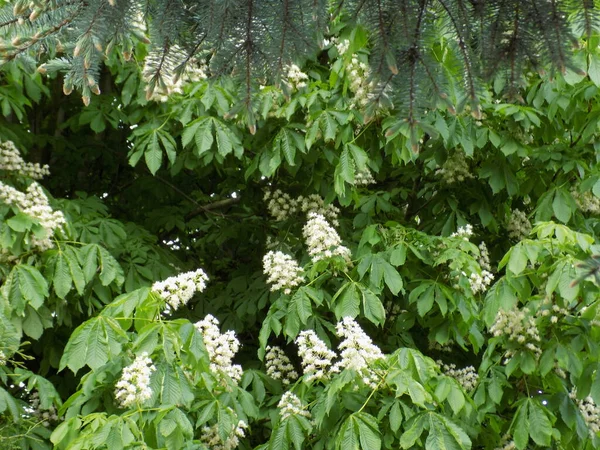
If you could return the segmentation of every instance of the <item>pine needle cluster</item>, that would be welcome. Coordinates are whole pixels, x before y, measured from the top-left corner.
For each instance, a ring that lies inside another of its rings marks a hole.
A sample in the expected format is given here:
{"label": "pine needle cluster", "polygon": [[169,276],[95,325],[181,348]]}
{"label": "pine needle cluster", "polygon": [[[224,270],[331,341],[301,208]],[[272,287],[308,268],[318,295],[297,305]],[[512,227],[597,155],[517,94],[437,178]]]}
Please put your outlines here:
{"label": "pine needle cluster", "polygon": [[589,37],[600,32],[600,2],[592,0],[328,0],[17,0],[0,10],[0,58],[5,62],[18,57],[33,57],[43,64],[39,70],[46,72],[64,72],[64,93],[78,89],[87,105],[92,94],[98,94],[101,64],[108,53],[117,48],[126,60],[132,57],[139,41],[149,43],[145,72],[148,97],[174,79],[180,79],[191,66],[205,68],[208,76],[235,76],[240,82],[240,101],[231,116],[243,111],[252,130],[253,126],[252,96],[262,82],[280,82],[290,64],[318,57],[324,39],[336,33],[328,28],[330,21],[338,31],[345,25],[360,24],[368,30],[372,82],[375,87],[369,100],[373,108],[382,102],[404,112],[409,125],[415,124],[426,110],[437,107],[469,109],[475,118],[480,116],[478,102],[483,90],[481,80],[504,76],[507,94],[516,95],[527,70],[551,67],[562,72],[571,67],[572,49],[581,37]]}

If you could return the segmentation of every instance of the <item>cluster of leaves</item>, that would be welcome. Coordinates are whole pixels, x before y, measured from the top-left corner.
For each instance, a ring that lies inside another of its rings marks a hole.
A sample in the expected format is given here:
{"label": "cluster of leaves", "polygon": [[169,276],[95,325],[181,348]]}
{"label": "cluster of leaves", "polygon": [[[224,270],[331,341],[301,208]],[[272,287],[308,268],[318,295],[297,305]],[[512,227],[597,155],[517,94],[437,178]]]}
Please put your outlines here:
{"label": "cluster of leaves", "polygon": [[[483,90],[480,116],[428,109],[416,128],[398,117],[401,107],[361,105],[351,67],[380,58],[363,28],[339,26],[334,32],[338,43],[348,41],[345,52],[332,44],[323,58],[310,60],[301,68],[306,74],[306,87],[281,89],[270,84],[252,93],[252,114],[231,110],[247,98],[237,79],[192,82],[163,102],[147,101],[140,67],[111,52],[98,82],[104,92],[87,107],[60,95],[62,79],[32,75],[25,61],[11,62],[3,73],[0,89],[13,94],[2,98],[1,138],[14,140],[30,159],[50,163],[53,175],[43,182],[68,220],[49,251],[38,253],[28,243],[40,224],[14,207],[1,209],[0,348],[7,360],[0,368],[0,446],[37,449],[202,448],[204,427],[214,427],[225,441],[240,420],[249,425],[240,448],[499,448],[512,440],[517,449],[551,447],[582,449],[600,446],[593,419],[579,408],[583,401],[600,405],[598,281],[594,277],[600,207],[600,173],[597,161],[597,124],[599,87],[597,37],[588,39],[564,74],[523,76],[522,103],[503,101],[504,74]],[[268,376],[263,359],[267,344],[285,347],[300,372],[294,341],[302,330],[313,329],[332,349],[337,345],[336,321],[348,316],[356,318],[387,356],[372,364],[375,387],[348,369],[322,382],[301,379],[289,388]],[[296,196],[316,194],[341,207],[338,230],[352,254],[352,266],[336,258],[312,262],[302,240],[303,213],[275,222],[263,200],[264,191],[277,189]],[[234,330],[243,345],[235,360],[245,369],[239,385],[212,372],[202,336],[193,324],[210,313],[218,317],[224,330]],[[211,278],[209,289],[175,312],[148,287],[174,273],[201,266]],[[124,368],[145,351],[153,360],[152,399],[134,408],[122,408],[113,395]],[[305,282],[288,295],[270,291],[262,271],[262,255],[273,248],[294,256],[304,268]],[[540,340],[528,340],[495,328],[499,311],[516,315]],[[461,367],[472,365],[480,378],[472,390],[441,370],[438,360]],[[293,391],[312,414],[281,417],[276,406],[287,388]],[[484,292],[472,288],[472,278],[487,270],[496,277]],[[518,208],[535,227],[518,234],[512,222]],[[34,390],[39,393],[39,412],[30,406]],[[490,262],[484,263],[481,242],[487,244]],[[367,171],[373,178],[371,185],[358,182]],[[439,54],[452,55],[450,44],[443,44]],[[42,419],[54,407],[57,420]],[[2,176],[5,183],[28,183]],[[469,223],[473,236],[463,234]]]}
{"label": "cluster of leaves", "polygon": [[251,99],[259,84],[268,80],[280,83],[290,63],[312,57],[322,49],[323,40],[335,35],[335,30],[328,29],[329,19],[335,22],[341,18],[363,24],[372,33],[371,46],[373,50],[372,73],[377,89],[373,96],[374,103],[387,103],[391,97],[411,128],[423,117],[424,109],[439,106],[462,109],[466,103],[477,117],[480,113],[479,99],[486,89],[480,80],[498,75],[505,80],[508,94],[515,95],[524,83],[523,74],[529,66],[539,69],[549,64],[558,71],[576,67],[572,59],[572,43],[584,35],[590,37],[600,30],[599,4],[594,1],[546,1],[466,2],[454,0],[351,1],[335,0],[269,2],[249,0],[225,3],[212,0],[172,3],[164,0],[155,2],[102,0],[80,1],[19,0],[6,5],[0,12],[4,41],[0,49],[3,62],[33,53],[47,53],[41,71],[65,72],[64,91],[69,93],[75,88],[81,91],[84,103],[89,104],[92,95],[101,92],[99,76],[104,59],[116,48],[129,60],[140,42],[151,42],[146,64],[147,95],[171,90],[188,71],[207,72],[212,76],[234,75],[245,100],[230,111],[231,116],[240,112],[246,115],[251,131],[255,128],[254,119],[256,106]]}

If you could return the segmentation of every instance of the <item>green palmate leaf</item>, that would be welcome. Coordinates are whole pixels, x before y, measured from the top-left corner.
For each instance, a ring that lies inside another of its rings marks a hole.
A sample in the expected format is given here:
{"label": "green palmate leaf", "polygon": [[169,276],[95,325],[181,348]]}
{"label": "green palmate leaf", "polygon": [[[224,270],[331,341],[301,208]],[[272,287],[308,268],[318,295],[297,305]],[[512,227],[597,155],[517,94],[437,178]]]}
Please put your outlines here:
{"label": "green palmate leaf", "polygon": [[421,436],[424,430],[425,422],[426,424],[427,419],[426,415],[419,415],[413,419],[410,425],[406,431],[402,435],[400,439],[400,444],[403,449],[408,449],[413,447],[415,443]]}
{"label": "green palmate leaf", "polygon": [[19,232],[23,232],[30,229],[33,224],[31,217],[21,212],[5,221],[6,223],[12,230]]}
{"label": "green palmate leaf", "polygon": [[528,418],[528,405],[527,401],[521,403],[513,419],[511,427],[511,431],[513,435],[515,444],[519,450],[523,450],[527,445],[529,437],[529,430],[530,426]]}
{"label": "green palmate leaf", "polygon": [[149,137],[147,141],[147,145],[144,154],[144,158],[147,166],[150,171],[153,175],[159,170],[162,164],[163,153],[160,147],[158,136],[157,132],[153,132]]}
{"label": "green palmate leaf", "polygon": [[126,340],[126,335],[115,319],[108,317],[98,316],[85,322],[75,329],[68,342],[60,362],[60,370],[69,367],[75,374],[80,369],[86,365],[94,370],[105,364],[110,358],[120,354],[123,342]]}
{"label": "green palmate leaf", "polygon": [[295,159],[297,150],[304,151],[304,141],[301,135],[294,131],[288,128],[282,128],[276,136],[273,143],[274,151],[280,152],[284,155],[285,159],[289,165],[295,165]]}
{"label": "green palmate leaf", "polygon": [[376,418],[364,412],[362,412],[355,415],[358,426],[360,443],[363,450],[380,450],[381,446],[381,440],[379,432],[379,429]]}
{"label": "green palmate leaf", "polygon": [[303,448],[303,444],[305,439],[305,434],[304,427],[300,420],[302,419],[297,416],[293,415],[286,420],[286,429],[288,440],[293,443],[295,449],[300,450]]}
{"label": "green palmate leaf", "polygon": [[467,450],[471,448],[471,440],[464,431],[453,423],[447,418],[436,413],[429,413],[429,432],[425,446],[426,450]]}
{"label": "green palmate leaf", "polygon": [[360,300],[357,287],[357,283],[353,282],[348,282],[342,286],[335,295],[333,299],[335,305],[334,308],[335,313],[338,320],[344,317],[356,317],[360,311],[359,307],[360,303]]}
{"label": "green palmate leaf", "polygon": [[344,180],[350,184],[354,183],[355,167],[354,162],[349,151],[346,147],[341,153],[339,163],[336,169]]}
{"label": "green palmate leaf", "polygon": [[396,269],[390,264],[386,261],[383,267],[383,274],[384,280],[387,286],[394,295],[397,295],[403,288],[403,283],[402,278]]}
{"label": "green palmate leaf", "polygon": [[279,424],[271,435],[269,443],[269,450],[288,450],[291,444],[288,429],[287,421],[283,421],[279,423]]}
{"label": "green palmate leaf", "polygon": [[522,243],[523,242],[519,243],[510,250],[510,257],[508,263],[508,268],[513,274],[518,275],[526,268],[528,260],[527,254]]}
{"label": "green palmate leaf", "polygon": [[89,283],[97,273],[103,286],[107,286],[113,282],[120,286],[124,281],[124,275],[121,267],[114,257],[102,246],[95,244],[88,244],[79,251],[83,262],[82,267],[85,281]]}
{"label": "green palmate leaf", "polygon": [[192,400],[193,402],[194,396],[187,378],[179,366],[176,367],[166,362],[156,365],[156,370],[153,374],[151,380],[151,385],[153,393],[153,401],[156,400],[162,405],[189,405]]}
{"label": "green palmate leaf", "polygon": [[344,421],[341,427],[336,440],[336,448],[342,450],[360,450],[360,436],[359,431],[358,420],[352,414]]}
{"label": "green palmate leaf", "polygon": [[301,287],[293,296],[290,303],[289,308],[294,308],[302,324],[305,325],[310,317],[312,316],[312,308],[310,298],[307,294],[306,287]]}
{"label": "green palmate leaf", "polygon": [[566,223],[569,221],[572,213],[577,207],[570,193],[564,189],[557,189],[555,192],[552,204],[554,214],[561,222]]}
{"label": "green palmate leaf", "polygon": [[356,167],[359,170],[367,168],[367,162],[369,161],[369,157],[367,153],[360,147],[354,143],[350,143],[347,147],[349,149]]}
{"label": "green palmate leaf", "polygon": [[167,133],[159,132],[158,136],[163,147],[167,155],[170,164],[175,165],[177,144],[175,140],[171,135]]}
{"label": "green palmate leaf", "polygon": [[593,52],[589,53],[589,59],[588,74],[593,83],[598,87],[600,87],[600,56]]}
{"label": "green palmate leaf", "polygon": [[16,399],[11,396],[10,393],[1,387],[0,388],[0,413],[4,414],[8,412],[11,415],[14,422],[17,423],[21,417],[22,411],[17,402]]}
{"label": "green palmate leaf", "polygon": [[357,284],[362,297],[363,313],[368,320],[377,325],[382,325],[385,320],[385,309],[379,297],[368,288],[361,284]]}
{"label": "green palmate leaf", "polygon": [[11,271],[1,289],[2,295],[7,302],[11,305],[11,309],[17,314],[21,315],[24,311],[27,304],[31,305],[35,309],[40,308],[44,302],[44,299],[49,295],[48,284],[40,272],[35,267],[24,265],[15,265]]}
{"label": "green palmate leaf", "polygon": [[211,149],[214,140],[213,137],[213,122],[210,118],[206,118],[201,121],[199,126],[196,130],[194,134],[195,149],[195,153],[199,156]]}
{"label": "green palmate leaf", "polygon": [[338,123],[335,117],[331,111],[326,111],[321,114],[319,122],[325,141],[333,141],[336,139],[338,128]]}
{"label": "green palmate leaf", "polygon": [[539,445],[545,447],[550,447],[552,434],[552,424],[548,416],[547,408],[544,408],[537,400],[528,399],[529,411],[528,417],[529,421],[529,433],[532,439]]}
{"label": "green palmate leaf", "polygon": [[398,431],[402,423],[402,413],[399,402],[395,401],[390,410],[389,415],[390,428],[394,433]]}

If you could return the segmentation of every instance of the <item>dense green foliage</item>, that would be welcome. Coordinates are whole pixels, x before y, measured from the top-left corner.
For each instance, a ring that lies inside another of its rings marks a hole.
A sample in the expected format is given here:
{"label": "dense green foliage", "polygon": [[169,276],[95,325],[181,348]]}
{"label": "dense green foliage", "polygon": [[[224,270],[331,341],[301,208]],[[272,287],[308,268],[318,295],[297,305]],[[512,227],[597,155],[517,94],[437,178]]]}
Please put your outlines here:
{"label": "dense green foliage", "polygon": [[[74,96],[63,96],[63,78],[54,74],[43,78],[31,60],[22,57],[4,65],[0,87],[0,201],[0,449],[164,449],[231,448],[239,438],[239,448],[446,449],[546,448],[587,449],[600,447],[600,326],[597,234],[600,230],[600,169],[597,150],[600,85],[600,54],[597,35],[585,38],[564,73],[522,73],[521,102],[507,103],[505,73],[498,73],[490,85],[480,84],[478,115],[455,94],[451,108],[424,108],[417,128],[405,119],[404,104],[374,104],[377,91],[368,74],[378,40],[365,29],[339,19],[323,52],[298,67],[286,66],[281,87],[266,83],[252,92],[252,108],[240,109],[248,95],[237,76],[211,81],[195,79],[148,99],[142,72],[145,43],[136,43],[136,58],[126,61],[120,52],[110,52],[97,74],[102,93],[85,106]],[[12,140],[26,161],[50,165],[51,174],[38,181],[51,194],[52,218],[29,204],[39,170],[6,157]],[[203,268],[209,281],[198,281],[192,298],[177,304],[156,282]],[[321,379],[305,367],[307,329],[340,355],[328,369],[324,350],[319,364],[328,374]],[[150,375],[147,397],[138,392],[131,401],[120,391],[134,367]],[[272,347],[279,346],[291,360],[281,374],[297,371],[301,377],[287,385],[272,369]],[[329,223],[329,247],[315,250],[313,211],[319,211]],[[276,276],[266,268],[262,257],[280,251],[292,258]],[[451,40],[439,42],[440,66],[455,70]],[[224,351],[218,360],[215,351],[234,347],[235,338],[241,343],[232,365]],[[353,345],[358,346],[353,365],[345,362]],[[272,287],[285,276],[288,283],[278,291]],[[357,323],[384,354],[370,345]],[[206,315],[217,317],[221,335]]]}

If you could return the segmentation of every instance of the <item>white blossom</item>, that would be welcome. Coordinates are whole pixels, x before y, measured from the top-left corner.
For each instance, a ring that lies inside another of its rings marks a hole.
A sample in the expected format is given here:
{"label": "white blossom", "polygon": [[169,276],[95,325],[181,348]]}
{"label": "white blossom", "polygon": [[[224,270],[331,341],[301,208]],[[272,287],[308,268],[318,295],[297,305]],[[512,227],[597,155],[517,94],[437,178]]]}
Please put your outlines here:
{"label": "white blossom", "polygon": [[[500,309],[490,330],[494,337],[507,336],[508,340],[518,344],[531,351],[538,358],[542,352],[539,346],[541,340],[537,326],[534,318],[516,307],[508,311]],[[508,356],[512,356],[512,352],[508,352]]]}
{"label": "white blossom", "polygon": [[263,200],[268,201],[267,206],[268,211],[276,221],[281,221],[286,220],[296,213],[298,210],[298,203],[296,199],[292,199],[290,195],[278,189],[273,192],[266,191]]}
{"label": "white blossom", "polygon": [[370,367],[373,362],[384,357],[383,353],[377,346],[373,344],[371,338],[367,335],[353,318],[349,317],[345,317],[336,325],[336,334],[343,339],[338,348],[340,351],[341,360],[333,366],[332,372],[338,372],[344,369],[353,370],[359,373],[365,383],[375,389],[378,380],[376,375]]}
{"label": "white blossom", "polygon": [[494,279],[494,275],[490,272],[486,270],[482,270],[481,274],[476,273],[472,273],[469,278],[470,287],[474,295],[478,293],[478,292],[482,292],[486,291],[491,284]]}
{"label": "white blossom", "polygon": [[56,409],[54,405],[52,405],[47,409],[41,407],[41,405],[38,391],[34,391],[30,396],[30,405],[33,416],[40,420],[43,426],[47,428],[53,423],[57,422],[63,418],[59,417]]}
{"label": "white blossom", "polygon": [[461,237],[466,241],[470,240],[469,239],[473,234],[473,229],[472,225],[468,224],[465,225],[458,228],[456,232],[452,233],[450,237]]}
{"label": "white blossom", "polygon": [[306,330],[299,333],[295,341],[298,346],[298,353],[302,361],[302,365],[304,373],[307,382],[326,379],[329,377],[329,369],[336,354],[328,348],[324,342],[318,337],[314,331],[310,330]]}
{"label": "white blossom", "polygon": [[54,246],[52,238],[56,230],[63,226],[66,222],[64,215],[61,211],[53,211],[49,204],[49,201],[42,188],[36,181],[29,185],[24,193],[19,191],[13,187],[0,182],[0,201],[8,205],[14,206],[21,210],[24,214],[28,215],[39,222],[46,232],[46,236],[39,238],[35,236],[31,236],[30,241],[32,246],[40,251],[44,251]]}
{"label": "white blossom", "polygon": [[3,352],[5,351],[0,350],[0,366],[4,366],[6,365],[8,360],[7,355]]}
{"label": "white blossom", "polygon": [[272,284],[271,291],[283,290],[285,294],[290,294],[292,289],[304,281],[303,270],[299,267],[297,262],[290,256],[278,251],[269,251],[263,258],[263,264],[264,272],[268,277],[267,282]]}
{"label": "white blossom", "polygon": [[497,447],[493,450],[516,450],[516,446],[514,442],[508,434],[505,434],[502,438],[501,442],[498,444],[501,445]]}
{"label": "white blossom", "polygon": [[202,292],[205,290],[208,277],[202,269],[179,274],[162,281],[156,282],[152,285],[152,292],[162,297],[173,310],[177,310],[181,305],[186,305],[196,292]]}
{"label": "white blossom", "polygon": [[479,246],[478,247],[480,253],[479,255],[478,262],[479,264],[482,269],[487,271],[491,271],[491,268],[489,254],[487,246],[485,242],[481,242]]}
{"label": "white blossom", "polygon": [[344,54],[348,51],[350,43],[349,40],[345,39],[339,41],[335,38],[330,39],[334,44],[337,50],[339,55],[343,55]]}
{"label": "white blossom", "polygon": [[308,214],[313,213],[321,214],[328,220],[332,222],[334,226],[339,226],[338,217],[340,210],[333,204],[325,204],[323,198],[316,194],[305,196],[301,195],[295,198],[293,198],[288,194],[278,189],[274,191],[266,191],[263,199],[268,202],[267,208],[272,217],[277,221],[283,221],[288,219],[300,212]]}
{"label": "white blossom", "polygon": [[236,383],[241,379],[242,373],[242,369],[240,365],[236,365],[232,363],[234,357],[240,347],[239,341],[236,337],[234,331],[228,331],[222,334],[219,329],[219,322],[216,318],[209,314],[203,320],[196,323],[195,326],[199,332],[203,335],[204,344],[209,355],[211,371],[217,375],[225,374],[229,377]]}
{"label": "white blossom", "polygon": [[349,82],[349,89],[354,95],[352,101],[352,105],[356,107],[365,106],[369,99],[369,95],[374,86],[372,82],[369,81],[370,77],[369,68],[367,64],[359,60],[358,56],[353,55],[350,61],[346,67],[345,72]]}
{"label": "white blossom", "polygon": [[281,380],[283,385],[286,386],[298,378],[298,374],[295,369],[290,360],[282,349],[277,346],[267,346],[265,358],[266,368],[267,375],[276,380]]}
{"label": "white blossom", "polygon": [[355,175],[354,185],[358,186],[365,186],[376,183],[376,181],[373,176],[371,172],[368,168],[365,168],[365,169],[357,171]]}
{"label": "white blossom", "polygon": [[290,391],[283,394],[277,406],[280,410],[281,421],[289,417],[295,415],[301,416],[310,419],[312,414],[307,410],[305,405],[303,405],[301,400],[294,394]]}
{"label": "white blossom", "polygon": [[201,430],[201,440],[210,450],[232,450],[238,447],[239,443],[239,439],[245,437],[245,431],[248,426],[244,421],[240,420],[237,424],[233,426],[230,433],[224,441],[219,432],[219,425],[218,423],[211,426],[203,426]]}
{"label": "white blossom", "polygon": [[452,363],[447,365],[440,361],[437,361],[438,365],[440,366],[441,370],[445,375],[454,378],[462,386],[465,391],[469,392],[475,389],[477,385],[479,380],[479,376],[477,372],[473,366],[468,366],[462,369],[457,369],[456,365]]}
{"label": "white blossom", "polygon": [[526,214],[518,209],[514,209],[516,210],[512,210],[507,228],[510,238],[520,240],[526,237],[530,234],[532,228],[529,220]]}
{"label": "white blossom", "polygon": [[584,212],[588,212],[592,214],[596,215],[600,214],[600,199],[594,195],[592,191],[587,191],[582,193],[575,189],[571,190],[571,194],[580,210]]}
{"label": "white blossom", "polygon": [[341,245],[341,239],[337,232],[327,221],[322,215],[312,212],[308,214],[308,221],[303,229],[303,234],[308,248],[308,252],[313,262],[317,262],[323,259],[336,256],[340,256],[345,259],[347,264],[351,264],[351,255],[350,250],[346,247]]}
{"label": "white blossom", "polygon": [[[164,69],[161,73],[160,79],[155,85],[153,91],[147,91],[147,99],[159,102],[166,102],[172,94],[182,94],[184,85],[188,83],[201,81],[207,78],[206,69],[206,65],[196,60],[189,61],[185,67],[185,72],[178,74],[176,68],[180,61],[187,57],[185,51],[178,46],[174,45],[170,49],[168,58],[163,59],[159,62]],[[143,77],[146,82],[152,82],[155,75],[155,68],[156,59],[153,54],[146,58],[146,63],[143,69]]]}
{"label": "white blossom", "polygon": [[442,182],[449,185],[456,183],[461,183],[468,179],[474,178],[470,170],[463,151],[457,151],[446,160],[440,169],[436,170],[436,174],[442,178]]}
{"label": "white blossom", "polygon": [[340,210],[335,205],[331,204],[325,205],[323,198],[316,194],[312,194],[307,196],[299,196],[296,200],[301,211],[309,215],[312,213],[321,215],[335,226],[339,226],[338,217]]}
{"label": "white blossom", "polygon": [[570,394],[570,398],[574,400],[589,430],[590,438],[596,436],[600,431],[600,409],[591,396],[589,396],[584,399],[577,399],[577,391],[574,387]]}
{"label": "white blossom", "polygon": [[143,352],[141,355],[137,356],[133,363],[123,369],[122,375],[116,386],[115,397],[122,407],[127,408],[135,404],[141,404],[152,397],[152,391],[150,387],[150,380],[151,374],[155,371],[155,367],[149,357],[147,352]]}
{"label": "white blossom", "polygon": [[307,86],[306,80],[308,80],[308,75],[300,70],[300,68],[295,64],[291,64],[287,69],[287,80],[292,88],[297,90]]}
{"label": "white blossom", "polygon": [[0,143],[0,170],[3,170],[16,173],[16,174],[34,179],[40,179],[50,174],[49,167],[48,165],[41,165],[38,163],[29,163],[24,161],[15,145],[12,141],[8,141]]}

